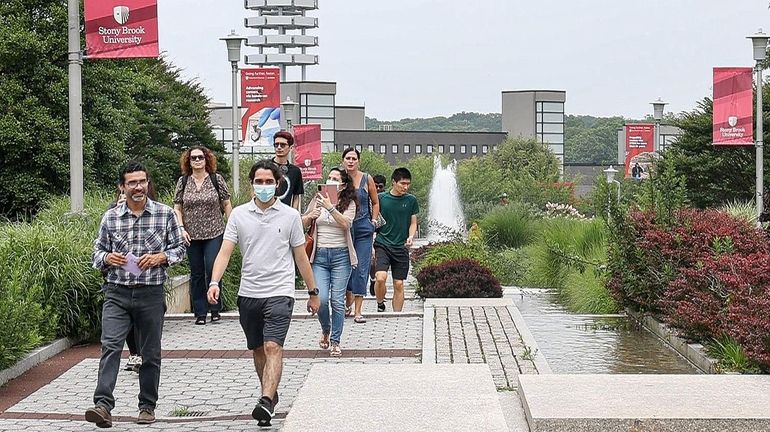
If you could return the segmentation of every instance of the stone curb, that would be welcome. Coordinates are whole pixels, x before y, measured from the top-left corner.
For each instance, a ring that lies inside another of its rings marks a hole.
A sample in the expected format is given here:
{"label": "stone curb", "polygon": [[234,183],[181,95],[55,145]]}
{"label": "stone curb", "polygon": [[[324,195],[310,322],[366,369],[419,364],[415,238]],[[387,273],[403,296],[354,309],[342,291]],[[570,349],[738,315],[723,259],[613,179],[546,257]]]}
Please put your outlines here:
{"label": "stone curb", "polygon": [[513,320],[517,330],[525,346],[528,347],[533,355],[532,360],[539,374],[552,374],[553,372],[548,363],[541,349],[540,350],[534,337],[527,326],[523,317],[517,307],[513,305],[507,306],[507,308]]}
{"label": "stone curb", "polygon": [[423,325],[422,348],[422,364],[436,364],[436,346],[435,323],[435,309],[432,304],[425,303],[423,311]]}
{"label": "stone curb", "polygon": [[69,348],[75,344],[74,340],[67,338],[62,338],[56,340],[49,344],[40,347],[32,351],[12,366],[4,370],[0,371],[0,387],[8,382],[20,376],[37,365]]}
{"label": "stone curb", "polygon": [[708,374],[719,374],[718,365],[718,361],[709,357],[705,352],[703,345],[695,343],[689,343],[684,339],[678,336],[665,324],[647,314],[637,312],[627,309],[626,311],[628,316],[639,322],[642,326],[660,339],[702,372]]}

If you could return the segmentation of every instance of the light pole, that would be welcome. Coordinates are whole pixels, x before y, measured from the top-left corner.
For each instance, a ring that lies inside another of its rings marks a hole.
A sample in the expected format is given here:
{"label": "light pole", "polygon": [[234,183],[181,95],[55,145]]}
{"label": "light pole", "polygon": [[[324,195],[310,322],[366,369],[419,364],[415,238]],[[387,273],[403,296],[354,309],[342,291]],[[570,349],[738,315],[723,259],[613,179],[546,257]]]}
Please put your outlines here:
{"label": "light pole", "polygon": [[753,48],[753,56],[756,63],[755,69],[756,75],[756,139],[755,143],[756,151],[756,194],[755,199],[756,203],[757,223],[761,228],[760,218],[762,214],[764,205],[763,199],[763,119],[762,98],[763,80],[762,76],[763,64],[766,58],[766,52],[769,38],[767,34],[763,33],[760,28],[759,32],[746,37],[752,40]]}
{"label": "light pole", "polygon": [[288,95],[285,100],[281,104],[282,111],[285,117],[285,122],[287,132],[293,133],[293,118],[296,107],[298,103],[292,101]]}
{"label": "light pole", "polygon": [[69,112],[70,182],[71,214],[80,213],[84,210],[83,148],[82,105],[82,83],[81,74],[83,59],[80,44],[80,23],[79,14],[80,2],[75,0],[68,0],[68,94]]}
{"label": "light pole", "polygon": [[239,195],[239,142],[240,130],[239,123],[240,117],[238,99],[238,63],[240,59],[240,54],[242,42],[247,39],[236,34],[235,30],[231,30],[229,35],[219,39],[225,41],[227,46],[228,58],[232,66],[232,157],[233,195],[237,198]]}
{"label": "light pole", "polygon": [[664,107],[667,103],[658,98],[656,101],[650,102],[653,106],[653,117],[655,121],[655,140],[654,151],[660,151],[662,146],[661,145],[661,122],[663,115]]}
{"label": "light pole", "polygon": [[611,217],[610,213],[611,201],[610,188],[610,184],[615,183],[617,184],[617,201],[619,204],[620,198],[620,186],[621,188],[620,182],[614,179],[615,176],[618,172],[611,164],[608,168],[603,170],[605,175],[608,186],[608,206],[607,210],[608,222]]}

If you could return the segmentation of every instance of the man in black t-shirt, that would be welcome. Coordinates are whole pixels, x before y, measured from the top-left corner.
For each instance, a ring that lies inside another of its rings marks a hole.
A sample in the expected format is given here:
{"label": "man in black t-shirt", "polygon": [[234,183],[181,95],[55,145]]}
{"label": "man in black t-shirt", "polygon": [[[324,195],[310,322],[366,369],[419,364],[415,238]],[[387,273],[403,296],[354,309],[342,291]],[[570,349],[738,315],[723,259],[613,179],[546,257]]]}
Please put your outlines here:
{"label": "man in black t-shirt", "polygon": [[300,169],[289,162],[289,155],[294,144],[294,139],[291,133],[284,131],[280,131],[273,136],[274,142],[275,155],[271,160],[278,165],[283,175],[283,177],[277,188],[275,195],[285,204],[291,206],[299,211],[302,195],[304,194],[304,188],[302,176]]}

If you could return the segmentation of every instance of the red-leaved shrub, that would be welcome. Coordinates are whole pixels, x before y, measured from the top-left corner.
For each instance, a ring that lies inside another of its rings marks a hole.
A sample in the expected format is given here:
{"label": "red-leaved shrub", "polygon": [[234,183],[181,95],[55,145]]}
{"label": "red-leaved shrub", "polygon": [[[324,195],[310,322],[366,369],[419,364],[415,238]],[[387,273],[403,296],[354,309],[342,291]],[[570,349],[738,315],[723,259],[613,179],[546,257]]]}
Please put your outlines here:
{"label": "red-leaved shrub", "polygon": [[610,249],[610,290],[622,305],[638,310],[653,312],[692,339],[702,340],[730,336],[739,342],[748,356],[761,365],[770,366],[770,271],[770,253],[767,234],[746,222],[715,210],[686,209],[679,212],[673,227],[664,227],[656,224],[654,213],[632,212],[625,221],[625,226],[616,228]]}
{"label": "red-leaved shrub", "polygon": [[450,298],[454,297],[467,298],[479,298],[502,297],[502,289],[499,282],[488,269],[475,260],[467,259],[458,259],[444,262],[440,264],[427,266],[420,271],[416,276],[419,286],[418,294],[424,298]]}

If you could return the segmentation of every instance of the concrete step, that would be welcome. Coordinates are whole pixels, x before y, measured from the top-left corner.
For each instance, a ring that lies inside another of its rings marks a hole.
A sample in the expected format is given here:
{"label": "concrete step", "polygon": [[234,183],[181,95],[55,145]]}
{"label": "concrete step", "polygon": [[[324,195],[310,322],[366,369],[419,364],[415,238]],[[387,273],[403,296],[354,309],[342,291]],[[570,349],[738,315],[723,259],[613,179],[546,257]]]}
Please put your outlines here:
{"label": "concrete step", "polygon": [[691,431],[708,432],[749,431],[770,431],[770,377],[754,375],[520,375],[518,389],[532,432],[547,432],[642,431],[669,432]]}
{"label": "concrete step", "polygon": [[399,432],[412,431],[472,431],[507,432],[508,430],[489,368],[483,364],[448,364],[436,365],[414,364],[338,364],[315,364],[300,390],[284,423],[283,432],[358,431]]}

